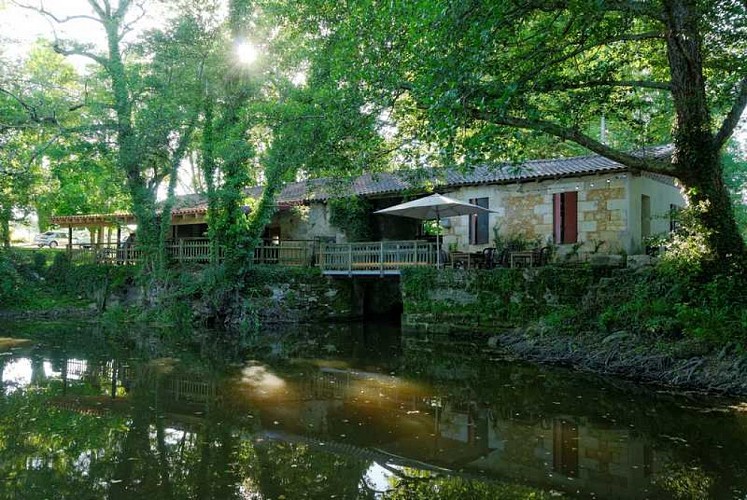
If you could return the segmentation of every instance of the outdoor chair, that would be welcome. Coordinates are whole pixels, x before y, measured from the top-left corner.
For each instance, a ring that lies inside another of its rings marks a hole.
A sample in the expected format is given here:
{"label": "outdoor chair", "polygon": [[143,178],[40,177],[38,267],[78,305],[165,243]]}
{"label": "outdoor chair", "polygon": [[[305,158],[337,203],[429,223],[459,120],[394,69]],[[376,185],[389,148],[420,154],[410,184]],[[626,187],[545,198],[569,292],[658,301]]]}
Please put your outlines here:
{"label": "outdoor chair", "polygon": [[482,268],[487,269],[493,269],[496,265],[496,260],[495,260],[498,255],[497,248],[491,247],[483,249],[482,254],[483,259],[482,262]]}

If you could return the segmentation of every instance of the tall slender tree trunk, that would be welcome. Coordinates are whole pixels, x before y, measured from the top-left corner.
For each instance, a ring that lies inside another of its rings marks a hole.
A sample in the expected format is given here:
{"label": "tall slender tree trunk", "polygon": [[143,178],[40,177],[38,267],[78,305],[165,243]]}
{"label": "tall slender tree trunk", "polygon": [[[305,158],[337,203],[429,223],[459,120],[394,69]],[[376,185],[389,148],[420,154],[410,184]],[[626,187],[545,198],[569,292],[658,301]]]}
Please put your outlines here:
{"label": "tall slender tree trunk", "polygon": [[205,101],[200,163],[201,169],[205,180],[207,199],[207,211],[208,233],[210,248],[210,261],[211,265],[216,266],[219,261],[219,255],[221,242],[216,229],[219,201],[217,197],[215,182],[215,172],[216,168],[215,153],[214,114],[213,97],[208,91]]}
{"label": "tall slender tree trunk", "polygon": [[127,76],[121,52],[119,31],[121,19],[115,16],[104,20],[108,45],[108,62],[106,68],[111,81],[114,99],[114,108],[117,120],[118,167],[125,173],[129,190],[132,197],[133,209],[137,222],[137,245],[141,248],[142,268],[145,275],[149,274],[156,268],[156,251],[159,233],[159,226],[156,216],[156,202],[155,193],[148,188],[141,172],[143,158],[133,126],[132,101],[128,88]]}
{"label": "tall slender tree trunk", "polygon": [[745,253],[745,244],[738,230],[729,194],[724,182],[720,151],[713,132],[706,92],[702,58],[700,32],[698,28],[699,19],[696,0],[664,0],[667,52],[669,61],[673,99],[676,111],[676,121],[673,133],[675,147],[673,161],[676,175],[684,185],[690,204],[699,208],[698,217],[707,232],[707,241],[718,260],[723,261],[737,257],[741,260]]}
{"label": "tall slender tree trunk", "polygon": [[8,208],[0,207],[0,240],[4,248],[10,248],[11,241],[10,232],[10,226],[11,210]]}

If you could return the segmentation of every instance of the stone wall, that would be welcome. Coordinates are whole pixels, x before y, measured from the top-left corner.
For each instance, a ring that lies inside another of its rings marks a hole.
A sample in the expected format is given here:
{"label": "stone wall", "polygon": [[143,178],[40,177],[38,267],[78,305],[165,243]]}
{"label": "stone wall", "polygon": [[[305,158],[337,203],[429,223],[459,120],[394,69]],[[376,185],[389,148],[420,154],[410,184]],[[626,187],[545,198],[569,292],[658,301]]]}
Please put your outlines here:
{"label": "stone wall", "polygon": [[246,289],[234,302],[229,322],[233,324],[319,323],[357,320],[367,317],[382,319],[399,316],[401,312],[401,298],[398,279],[339,279],[322,276],[317,269],[287,268],[280,266],[257,266],[248,277]]}
{"label": "stone wall", "polygon": [[275,214],[269,227],[279,227],[282,240],[313,240],[319,238],[340,242],[345,241],[344,234],[329,223],[329,206],[325,203],[314,203],[307,206],[297,206],[282,210]]}
{"label": "stone wall", "polygon": [[254,269],[247,280],[248,288],[232,322],[249,321],[262,324],[283,323],[306,323],[353,320],[361,316],[361,308],[357,302],[352,281],[331,279],[323,276],[314,269],[278,268],[276,269]]}
{"label": "stone wall", "polygon": [[441,333],[449,333],[462,331],[493,333],[505,328],[525,324],[542,316],[580,302],[587,293],[594,280],[594,270],[585,266],[562,268],[548,266],[540,268],[482,270],[469,271],[446,269],[440,271],[433,269],[407,269],[402,275],[403,326],[409,329]]}
{"label": "stone wall", "polygon": [[593,252],[614,253],[622,251],[633,253],[641,251],[641,196],[649,196],[652,205],[650,218],[651,233],[655,235],[669,230],[669,205],[685,206],[685,201],[673,178],[646,174],[611,173],[606,174],[501,185],[468,186],[445,192],[443,194],[465,201],[477,198],[488,198],[489,208],[495,212],[489,215],[489,243],[482,245],[471,245],[469,241],[469,216],[449,218],[444,230],[444,247],[463,251],[478,252],[486,247],[494,245],[494,229],[503,237],[521,237],[544,245],[553,243],[553,195],[557,193],[578,192],[578,245],[559,245],[558,255],[574,252],[587,253]]}
{"label": "stone wall", "polygon": [[[536,240],[541,244],[553,243],[553,194],[574,191],[578,193],[578,240],[581,244],[581,251],[592,252],[599,243],[606,242],[600,247],[602,251],[614,252],[623,249],[628,250],[630,240],[628,224],[629,206],[627,195],[628,174],[613,174],[504,185],[465,187],[444,194],[463,200],[485,197],[489,198],[489,208],[495,211],[489,218],[490,243],[478,246],[469,244],[469,219],[467,216],[451,218],[444,239],[445,246],[454,245],[461,251],[479,251],[486,246],[493,246],[493,227],[504,237],[519,236],[528,240]],[[573,245],[561,245],[558,250],[561,255],[569,251]]]}

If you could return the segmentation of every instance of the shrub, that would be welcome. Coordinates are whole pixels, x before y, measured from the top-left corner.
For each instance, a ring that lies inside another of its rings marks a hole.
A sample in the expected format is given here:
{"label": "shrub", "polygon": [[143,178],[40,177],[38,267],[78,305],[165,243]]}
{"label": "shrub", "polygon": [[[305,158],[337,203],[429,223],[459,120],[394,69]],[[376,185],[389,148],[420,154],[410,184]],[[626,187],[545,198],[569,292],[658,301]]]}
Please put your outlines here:
{"label": "shrub", "polygon": [[0,305],[7,305],[18,301],[21,296],[22,281],[15,264],[6,252],[0,252]]}

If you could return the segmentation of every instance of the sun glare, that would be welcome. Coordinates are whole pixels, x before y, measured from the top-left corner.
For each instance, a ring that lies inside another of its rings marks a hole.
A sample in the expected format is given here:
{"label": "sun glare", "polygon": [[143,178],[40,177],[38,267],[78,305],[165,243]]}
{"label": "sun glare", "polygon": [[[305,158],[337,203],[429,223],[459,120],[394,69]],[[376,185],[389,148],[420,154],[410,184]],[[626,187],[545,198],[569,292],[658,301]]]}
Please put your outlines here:
{"label": "sun glare", "polygon": [[247,41],[243,41],[236,44],[236,49],[235,49],[239,62],[245,65],[249,65],[253,63],[259,56],[259,52],[256,46]]}

